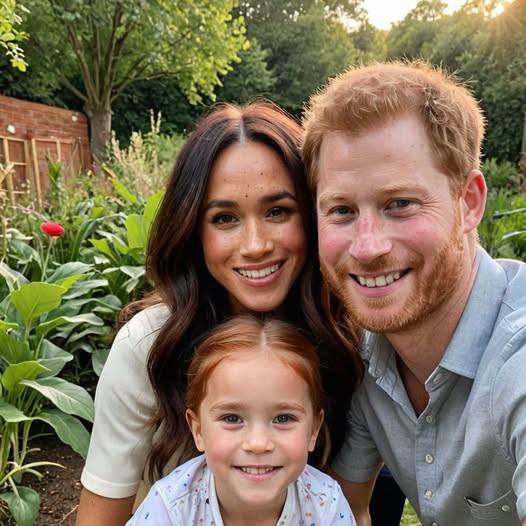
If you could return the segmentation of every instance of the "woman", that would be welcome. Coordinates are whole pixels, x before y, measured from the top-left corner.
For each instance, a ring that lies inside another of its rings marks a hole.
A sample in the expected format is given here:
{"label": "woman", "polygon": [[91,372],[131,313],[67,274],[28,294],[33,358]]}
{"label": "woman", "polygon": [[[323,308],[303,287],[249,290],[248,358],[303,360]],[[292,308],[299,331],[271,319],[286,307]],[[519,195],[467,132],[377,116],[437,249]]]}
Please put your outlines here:
{"label": "woman", "polygon": [[[300,152],[301,127],[273,105],[258,103],[244,107],[224,106],[204,118],[189,137],[179,154],[151,235],[147,260],[148,273],[155,286],[155,295],[128,310],[143,309],[119,331],[101,377],[96,396],[96,417],[87,461],[82,477],[83,488],[77,519],[78,526],[121,525],[129,518],[138,485],[145,466],[150,479],[158,478],[170,459],[180,463],[195,454],[184,419],[186,375],[194,344],[204,333],[233,313],[248,312],[278,316],[309,332],[318,343],[324,387],[329,399],[327,419],[333,456],[339,450],[345,433],[345,412],[358,375],[360,360],[329,332],[318,298],[321,287],[311,204],[305,180]],[[352,345],[355,340],[354,333],[335,332],[344,343]],[[314,457],[309,462],[319,466],[323,459]]]}

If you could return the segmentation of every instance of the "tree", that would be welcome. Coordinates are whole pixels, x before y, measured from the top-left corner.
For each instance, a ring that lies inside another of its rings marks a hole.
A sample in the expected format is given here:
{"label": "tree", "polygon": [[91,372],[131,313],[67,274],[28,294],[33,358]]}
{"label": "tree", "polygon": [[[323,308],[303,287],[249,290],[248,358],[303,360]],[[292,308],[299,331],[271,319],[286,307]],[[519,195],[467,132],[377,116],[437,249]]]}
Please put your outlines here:
{"label": "tree", "polygon": [[[82,101],[90,122],[92,152],[96,158],[103,159],[106,145],[111,135],[112,105],[131,82],[141,79],[172,77],[191,102],[198,102],[204,94],[213,97],[213,88],[218,83],[220,74],[224,74],[231,68],[230,63],[237,59],[237,53],[247,45],[242,17],[232,17],[231,11],[238,3],[234,0],[168,0],[26,0],[32,15],[31,36],[38,47],[41,58],[67,89]],[[81,79],[81,85],[77,86],[71,80],[76,77]]]}
{"label": "tree", "polygon": [[251,2],[243,2],[249,39],[255,38],[267,53],[267,63],[275,79],[275,84],[271,98],[291,113],[300,115],[305,102],[313,91],[325,83],[328,77],[343,71],[351,63],[357,61],[360,55],[354,46],[349,30],[342,20],[344,16],[350,19],[354,12],[357,2],[322,2],[318,0],[292,1],[281,2],[277,0],[262,0]]}
{"label": "tree", "polygon": [[12,66],[21,71],[26,71],[27,64],[24,58],[24,52],[18,43],[27,38],[27,34],[16,27],[22,23],[22,19],[19,13],[23,11],[27,13],[27,9],[23,6],[17,5],[16,0],[0,0],[0,45],[4,50],[6,55],[9,59]]}

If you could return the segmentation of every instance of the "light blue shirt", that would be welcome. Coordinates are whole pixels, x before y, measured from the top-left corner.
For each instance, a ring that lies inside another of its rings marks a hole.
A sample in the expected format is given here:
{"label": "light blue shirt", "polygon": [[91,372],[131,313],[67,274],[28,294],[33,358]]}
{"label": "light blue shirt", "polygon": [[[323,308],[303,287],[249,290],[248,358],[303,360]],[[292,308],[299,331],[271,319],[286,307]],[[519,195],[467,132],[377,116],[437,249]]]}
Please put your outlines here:
{"label": "light blue shirt", "polygon": [[342,451],[332,467],[348,481],[363,482],[371,478],[382,461],[386,463],[403,491],[412,503],[424,526],[517,526],[526,515],[526,264],[517,261],[492,259],[480,248],[478,254],[479,268],[470,296],[456,330],[439,365],[426,381],[425,387],[429,395],[429,404],[417,418],[397,369],[395,353],[386,338],[377,334],[368,334],[362,352],[366,367],[365,378],[353,399],[350,412],[350,432]]}
{"label": "light blue shirt", "polygon": [[[127,526],[223,526],[216,493],[213,474],[207,467],[204,454],[183,464],[155,484]],[[288,487],[286,500],[280,517],[275,526],[356,526],[353,515],[338,483],[327,475],[307,465],[299,478]]]}

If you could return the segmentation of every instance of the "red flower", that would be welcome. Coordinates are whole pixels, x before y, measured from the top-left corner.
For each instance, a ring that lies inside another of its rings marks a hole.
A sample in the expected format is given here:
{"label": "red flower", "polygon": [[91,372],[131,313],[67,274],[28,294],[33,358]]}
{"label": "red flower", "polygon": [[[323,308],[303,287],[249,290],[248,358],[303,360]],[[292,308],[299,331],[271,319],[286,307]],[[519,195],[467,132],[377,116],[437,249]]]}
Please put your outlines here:
{"label": "red flower", "polygon": [[63,235],[65,231],[63,227],[59,224],[58,223],[46,222],[47,223],[42,223],[40,226],[41,231],[45,234],[52,237],[59,237]]}

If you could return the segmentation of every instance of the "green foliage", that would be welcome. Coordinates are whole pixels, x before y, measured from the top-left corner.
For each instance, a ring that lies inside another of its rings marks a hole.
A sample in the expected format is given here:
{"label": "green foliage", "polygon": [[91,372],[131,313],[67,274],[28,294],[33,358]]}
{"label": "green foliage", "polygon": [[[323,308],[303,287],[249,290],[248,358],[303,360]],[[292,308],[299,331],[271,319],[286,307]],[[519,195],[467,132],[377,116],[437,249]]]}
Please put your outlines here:
{"label": "green foliage", "polygon": [[67,342],[64,334],[80,327],[103,325],[103,320],[94,314],[65,316],[60,313],[73,302],[67,300],[67,295],[85,276],[90,267],[81,263],[60,266],[46,282],[29,282],[21,275],[0,262],[0,272],[10,292],[0,304],[0,370],[1,374],[0,423],[0,498],[6,502],[12,515],[19,524],[31,525],[38,514],[39,498],[35,491],[21,485],[22,475],[27,472],[42,476],[35,468],[50,463],[45,461],[26,463],[31,425],[38,419],[51,426],[62,440],[83,456],[87,454],[89,435],[77,416],[92,422],[94,409],[91,397],[83,388],[57,377],[63,368],[74,357],[65,349],[53,342]]}
{"label": "green foliage", "polygon": [[0,45],[4,50],[6,55],[9,59],[12,67],[17,69],[22,72],[26,72],[27,64],[24,57],[24,52],[19,43],[27,38],[27,34],[16,27],[22,23],[22,19],[19,13],[22,12],[28,13],[27,9],[22,5],[17,5],[16,0],[2,0],[0,3]]}

